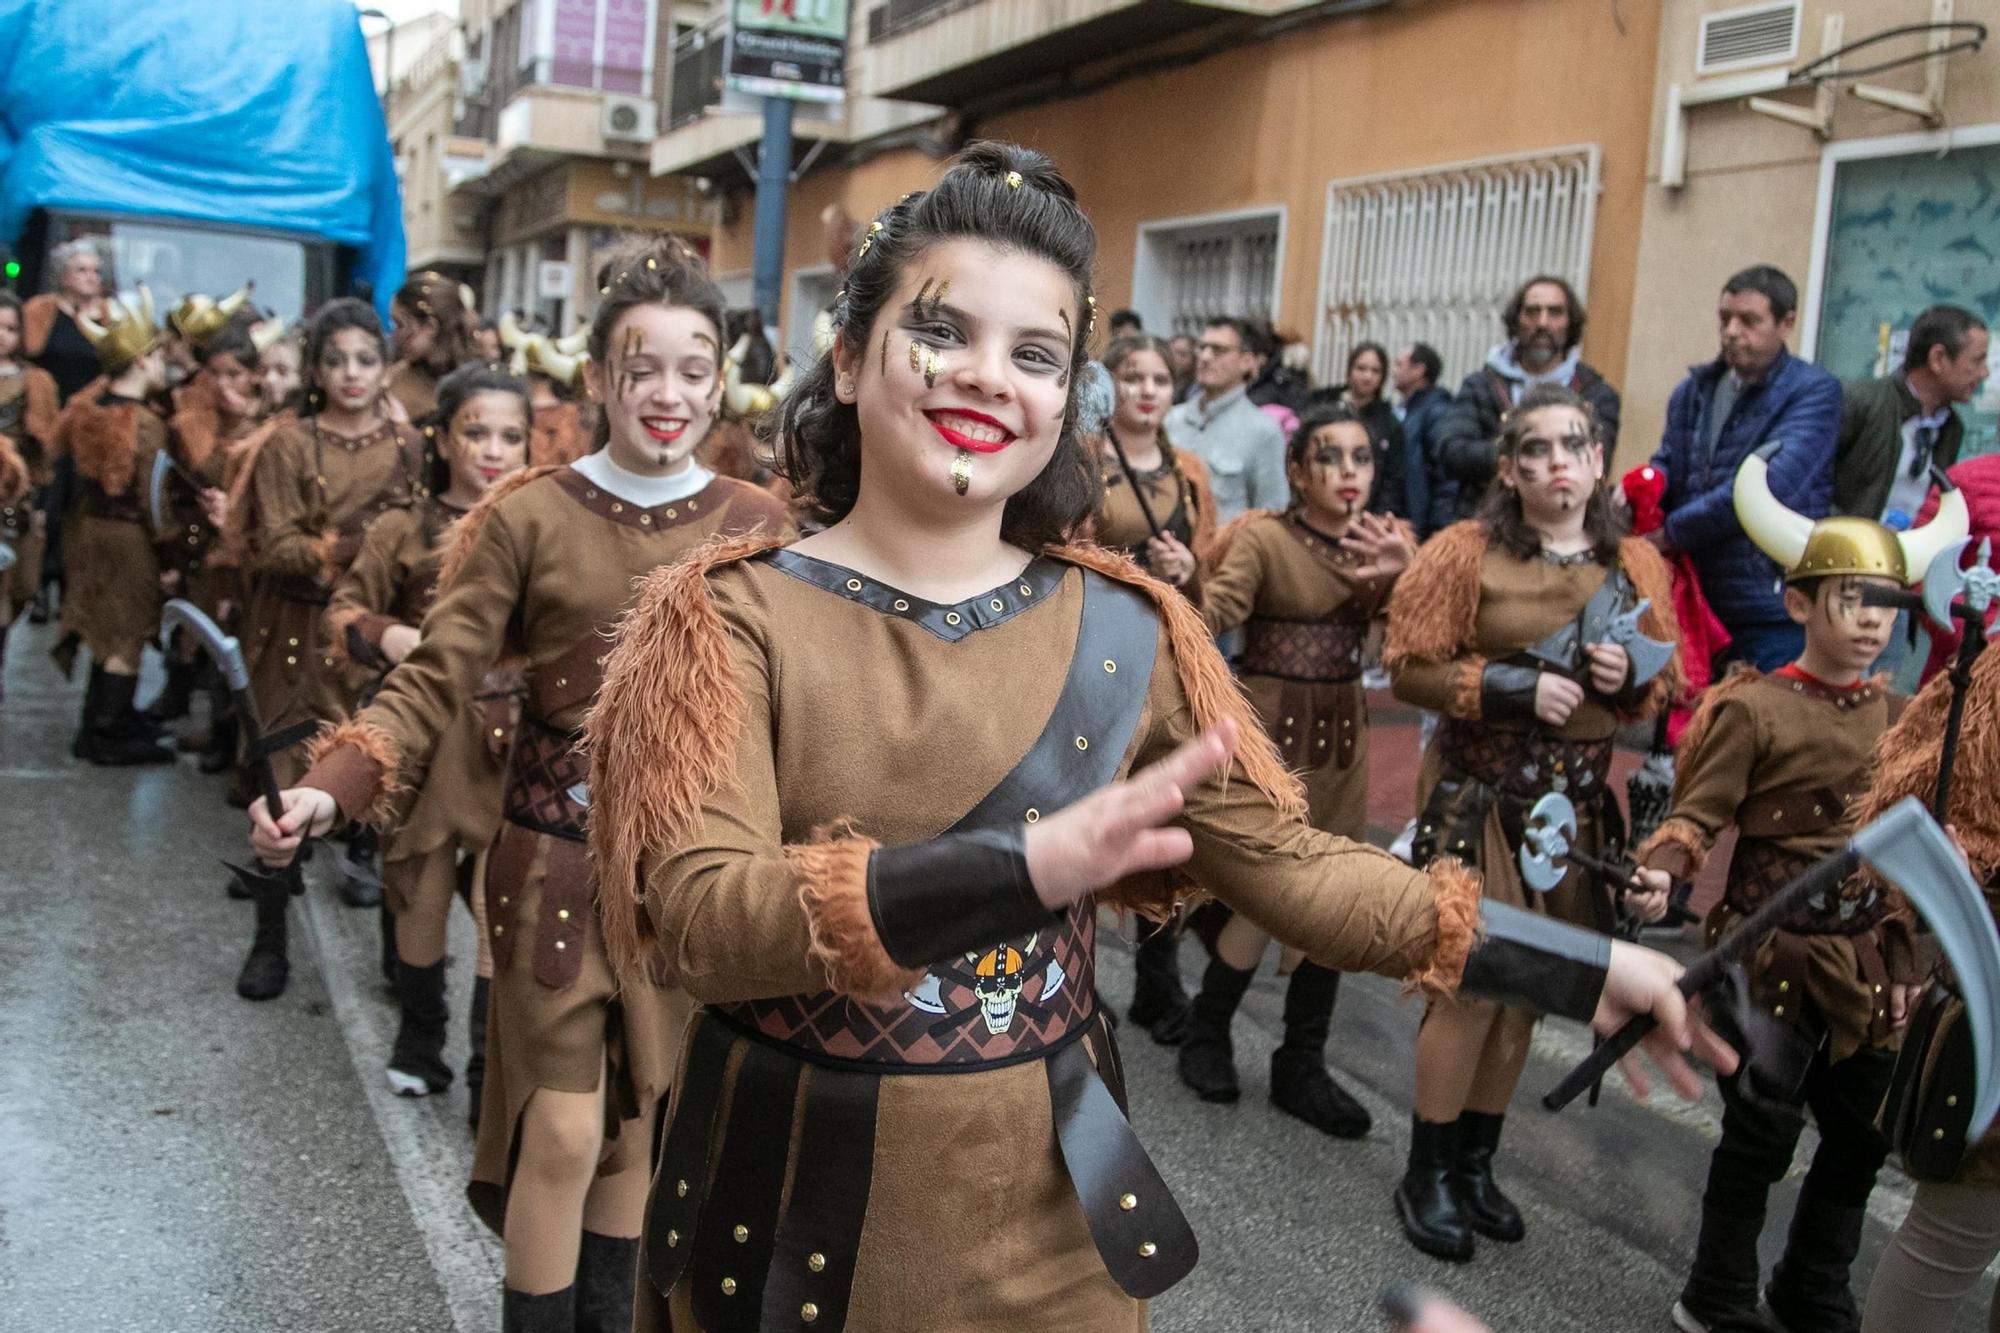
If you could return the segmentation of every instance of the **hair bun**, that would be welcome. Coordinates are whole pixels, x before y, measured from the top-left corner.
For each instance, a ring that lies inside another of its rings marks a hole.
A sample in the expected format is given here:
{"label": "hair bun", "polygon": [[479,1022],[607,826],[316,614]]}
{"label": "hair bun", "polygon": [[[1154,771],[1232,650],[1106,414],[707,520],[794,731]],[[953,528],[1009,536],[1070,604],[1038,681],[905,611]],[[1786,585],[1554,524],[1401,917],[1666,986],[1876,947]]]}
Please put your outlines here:
{"label": "hair bun", "polygon": [[1008,177],[1018,175],[1023,185],[1056,195],[1072,203],[1076,202],[1075,189],[1048,156],[1032,148],[1000,140],[980,140],[970,144],[958,153],[952,161],[951,171],[971,171],[986,176]]}

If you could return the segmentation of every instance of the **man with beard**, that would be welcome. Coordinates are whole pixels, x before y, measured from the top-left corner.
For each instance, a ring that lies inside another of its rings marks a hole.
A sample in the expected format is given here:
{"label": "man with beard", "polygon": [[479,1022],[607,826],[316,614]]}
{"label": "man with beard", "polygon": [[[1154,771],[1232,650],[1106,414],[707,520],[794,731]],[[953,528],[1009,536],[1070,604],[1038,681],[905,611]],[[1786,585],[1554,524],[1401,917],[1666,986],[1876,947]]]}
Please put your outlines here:
{"label": "man with beard", "polygon": [[1495,473],[1495,446],[1501,420],[1531,386],[1548,383],[1569,388],[1588,401],[1601,427],[1607,457],[1616,449],[1620,411],[1620,394],[1598,372],[1581,362],[1578,348],[1588,316],[1570,283],[1554,275],[1539,275],[1520,286],[1503,311],[1501,319],[1510,339],[1490,350],[1485,365],[1462,382],[1459,392],[1437,428],[1436,459],[1440,476],[1431,503],[1440,523],[1472,516]]}

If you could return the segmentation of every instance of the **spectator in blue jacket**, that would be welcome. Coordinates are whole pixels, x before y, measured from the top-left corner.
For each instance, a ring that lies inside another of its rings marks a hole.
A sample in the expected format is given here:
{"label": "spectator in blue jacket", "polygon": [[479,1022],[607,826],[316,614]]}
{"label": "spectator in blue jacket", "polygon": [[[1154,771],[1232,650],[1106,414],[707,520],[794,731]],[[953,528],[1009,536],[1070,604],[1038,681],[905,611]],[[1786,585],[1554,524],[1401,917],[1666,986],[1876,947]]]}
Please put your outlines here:
{"label": "spectator in blue jacket", "polygon": [[1743,534],[1732,499],[1735,474],[1744,457],[1768,444],[1779,445],[1768,474],[1774,495],[1798,513],[1816,518],[1829,514],[1833,495],[1833,460],[1843,401],[1839,382],[1828,373],[1789,354],[1785,344],[1796,323],[1797,293],[1793,282],[1775,267],[1757,264],[1728,279],[1719,302],[1720,353],[1713,362],[1693,367],[1671,397],[1661,444],[1650,461],[1666,473],[1665,525],[1649,537],[1664,550],[1686,552],[1692,557],[1704,595],[1734,640],[1726,656],[1769,671],[1795,659],[1803,649],[1803,629],[1788,618],[1782,601],[1780,569]]}
{"label": "spectator in blue jacket", "polygon": [[1392,377],[1399,400],[1397,410],[1402,423],[1405,455],[1404,474],[1408,517],[1422,538],[1456,520],[1454,507],[1440,486],[1439,431],[1452,396],[1438,384],[1443,370],[1440,354],[1427,343],[1415,342],[1400,349],[1393,363]]}

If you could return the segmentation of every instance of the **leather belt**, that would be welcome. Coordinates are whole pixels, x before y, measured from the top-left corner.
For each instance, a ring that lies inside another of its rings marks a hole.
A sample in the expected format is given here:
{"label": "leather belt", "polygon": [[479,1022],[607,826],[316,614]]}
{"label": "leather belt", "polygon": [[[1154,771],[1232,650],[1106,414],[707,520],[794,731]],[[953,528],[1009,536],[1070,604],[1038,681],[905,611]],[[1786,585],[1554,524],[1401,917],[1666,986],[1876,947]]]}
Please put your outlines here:
{"label": "leather belt", "polygon": [[554,728],[538,717],[524,714],[509,766],[502,807],[505,818],[526,828],[576,842],[585,841],[588,806],[588,764],[573,734]]}
{"label": "leather belt", "polygon": [[1318,683],[1342,683],[1359,678],[1362,670],[1362,656],[1369,622],[1355,619],[1287,620],[1254,616],[1244,626],[1244,645],[1237,664],[1242,674]]}
{"label": "leather belt", "polygon": [[1538,727],[1518,730],[1466,719],[1446,718],[1440,725],[1436,743],[1445,765],[1516,800],[1534,800],[1549,790],[1571,793],[1573,801],[1589,798],[1603,790],[1613,751],[1613,739],[1581,740],[1562,738]]}

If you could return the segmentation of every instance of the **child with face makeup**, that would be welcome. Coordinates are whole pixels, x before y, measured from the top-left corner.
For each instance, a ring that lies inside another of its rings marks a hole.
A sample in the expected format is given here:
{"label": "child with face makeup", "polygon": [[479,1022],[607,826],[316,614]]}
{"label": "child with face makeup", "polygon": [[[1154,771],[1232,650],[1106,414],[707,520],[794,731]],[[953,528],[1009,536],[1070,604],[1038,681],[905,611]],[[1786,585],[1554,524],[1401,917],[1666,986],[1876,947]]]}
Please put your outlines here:
{"label": "child with face makeup", "polygon": [[[1809,1107],[1821,1138],[1796,1205],[1784,1252],[1763,1297],[1790,1333],[1854,1333],[1860,1322],[1848,1275],[1862,1234],[1866,1202],[1889,1146],[1875,1128],[1916,984],[1922,980],[1909,919],[1875,885],[1856,878],[1828,901],[1815,902],[1762,941],[1748,960],[1747,1015],[1732,1015],[1739,1029],[1756,1032],[1755,1054],[1737,1075],[1720,1080],[1725,1109],[1721,1139],[1712,1156],[1693,1267],[1671,1317],[1687,1333],[1759,1326],[1759,1243],[1769,1188],[1787,1174]],[[1842,844],[1854,826],[1850,813],[1869,791],[1870,755],[1903,701],[1890,699],[1886,675],[1866,676],[1888,639],[1897,611],[1863,603],[1864,588],[1895,588],[1922,577],[1935,553],[1967,531],[1967,509],[1958,490],[1946,492],[1938,516],[1922,528],[1897,534],[1866,518],[1839,517],[1813,522],[1786,509],[1770,491],[1765,457],[1753,454],[1738,472],[1734,503],[1746,534],[1785,571],[1784,607],[1806,636],[1800,659],[1766,675],[1745,666],[1706,692],[1677,749],[1673,810],[1638,853],[1646,886],[1655,894],[1699,874],[1716,837],[1733,825],[1739,832],[1724,893],[1704,925],[1711,946],[1791,879]]]}
{"label": "child with face makeup", "polygon": [[[1366,512],[1377,478],[1371,432],[1355,409],[1340,405],[1310,409],[1289,443],[1288,472],[1294,503],[1283,515],[1255,510],[1232,522],[1217,538],[1199,596],[1204,621],[1214,635],[1245,629],[1237,677],[1270,739],[1305,786],[1311,827],[1358,842],[1365,837],[1367,809],[1367,710],[1361,676],[1363,647],[1399,574],[1412,558],[1415,538],[1402,523]],[[1287,948],[1280,970],[1290,972],[1284,1012],[1284,1038],[1271,1063],[1270,1096],[1278,1107],[1334,1137],[1359,1138],[1371,1127],[1368,1112],[1333,1080],[1323,1061],[1340,974]],[[1269,943],[1269,935],[1245,917],[1231,915],[1213,938],[1213,951],[1179,1056],[1181,1079],[1205,1101],[1234,1102],[1240,1094],[1230,1041],[1230,1022]]]}
{"label": "child with face makeup", "polygon": [[60,405],[55,380],[45,371],[22,359],[22,304],[12,292],[0,290],[0,438],[15,460],[5,470],[11,480],[0,489],[0,540],[13,548],[14,564],[0,575],[0,662],[4,662],[7,632],[37,594],[45,544],[46,523],[36,502],[36,492],[48,483],[50,454]]}
{"label": "child with face makeup", "polygon": [[386,389],[407,422],[422,420],[435,412],[439,382],[460,364],[479,357],[468,327],[464,302],[457,283],[437,272],[425,271],[410,276],[397,291],[390,304],[396,360],[386,374]]}
{"label": "child with face makeup", "polygon": [[[444,956],[448,911],[455,890],[473,902],[483,857],[498,830],[505,763],[515,731],[522,683],[518,666],[498,665],[488,671],[439,739],[424,783],[384,844],[382,881],[385,904],[393,920],[395,988],[402,1017],[386,1075],[391,1089],[404,1096],[424,1096],[448,1089],[453,1074],[442,1058],[447,1022]],[[526,386],[501,369],[470,362],[438,385],[438,411],[431,425],[438,455],[430,492],[411,508],[388,511],[369,525],[355,561],[332,592],[325,620],[332,653],[378,675],[400,663],[421,640],[421,623],[435,597],[452,527],[488,490],[527,464],[531,426]],[[473,1049],[467,1077],[472,1123],[477,1125],[484,1060],[484,1032],[491,959],[483,938],[472,1009]]]}
{"label": "child with face makeup", "polygon": [[[1102,547],[1064,543],[1094,508],[1097,470],[1080,437],[1076,377],[1089,356],[1095,238],[1069,184],[1039,153],[982,143],[963,152],[935,187],[890,206],[870,224],[835,307],[836,342],[779,407],[777,457],[827,528],[789,547],[771,537],[719,542],[648,578],[607,665],[604,693],[589,719],[593,851],[606,944],[629,987],[659,977],[703,1004],[688,1033],[649,1208],[640,1328],[1144,1328],[1144,1302],[1188,1271],[1196,1242],[1121,1112],[1117,1055],[1093,986],[1098,895],[1165,916],[1177,891],[1162,873],[1185,861],[1191,879],[1319,963],[1410,976],[1435,990],[1529,987],[1596,971],[1511,940],[1515,925],[1564,934],[1523,914],[1490,911],[1476,948],[1477,881],[1454,862],[1424,872],[1306,825],[1304,795],[1235,687],[1200,617],[1182,597]],[[1633,998],[1686,1030],[1666,960],[1617,945],[1605,1016]]]}
{"label": "child with face makeup", "polygon": [[[1639,629],[1654,640],[1675,642],[1667,568],[1651,545],[1623,534],[1603,487],[1604,449],[1592,409],[1567,388],[1537,385],[1506,419],[1499,441],[1499,477],[1476,517],[1447,528],[1423,547],[1394,590],[1384,655],[1397,698],[1444,715],[1419,773],[1413,864],[1459,856],[1480,867],[1486,898],[1599,933],[1613,929],[1615,903],[1593,880],[1574,868],[1546,894],[1527,890],[1515,858],[1528,811],[1547,791],[1562,791],[1576,806],[1579,849],[1615,856],[1622,820],[1607,783],[1614,733],[1622,720],[1651,716],[1679,690],[1678,654],[1650,683],[1634,686],[1627,652],[1615,644],[1564,637],[1585,619],[1622,613],[1650,598]],[[1475,1235],[1516,1242],[1526,1233],[1520,1212],[1493,1182],[1492,1161],[1538,1016],[1534,1009],[1441,999],[1428,1007],[1417,1041],[1412,1137],[1406,1172],[1393,1197],[1407,1237],[1424,1252],[1459,1262],[1472,1257]],[[1664,895],[1635,905],[1649,919],[1664,913]]]}
{"label": "child with face makeup", "polygon": [[[630,1319],[637,1237],[659,1110],[676,1060],[687,1008],[653,968],[614,978],[599,913],[627,907],[628,888],[597,892],[584,839],[597,802],[595,763],[576,748],[581,725],[598,694],[608,640],[634,596],[636,580],[712,538],[787,531],[785,510],[762,490],[708,473],[691,458],[720,406],[722,298],[699,259],[676,241],[665,240],[631,246],[606,267],[590,333],[588,379],[601,410],[596,451],[568,466],[523,469],[490,489],[457,528],[419,637],[368,707],[315,741],[312,768],[284,797],[281,825],[253,804],[253,845],[269,860],[289,855],[302,831],[323,832],[342,819],[388,819],[398,786],[423,785],[431,753],[503,654],[526,661],[527,696],[505,783],[500,831],[486,859],[487,934],[494,956],[483,1104],[469,1196],[476,1211],[506,1239],[505,1329],[622,1329]],[[697,689],[717,661],[676,654],[671,670]],[[718,728],[720,720],[687,718],[690,734]]]}

